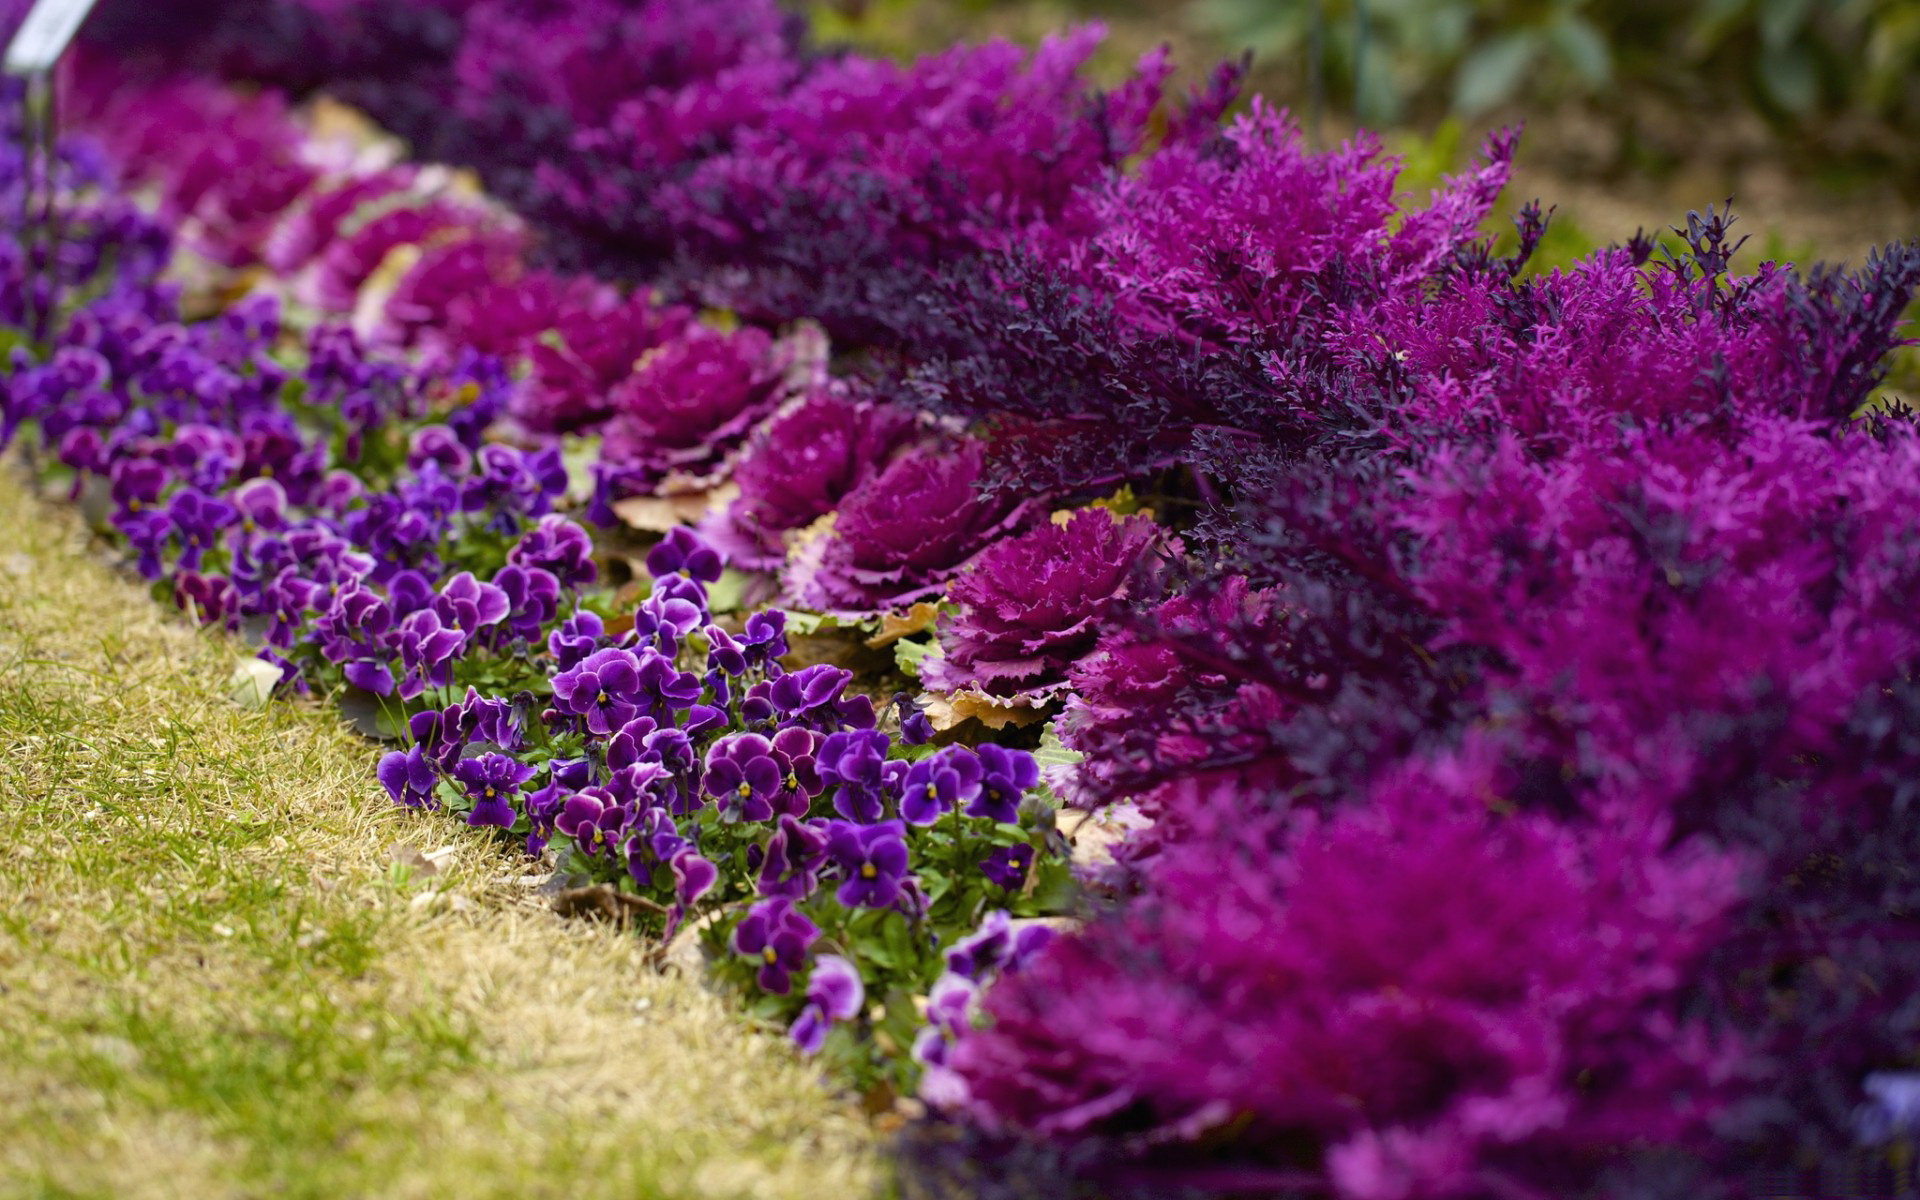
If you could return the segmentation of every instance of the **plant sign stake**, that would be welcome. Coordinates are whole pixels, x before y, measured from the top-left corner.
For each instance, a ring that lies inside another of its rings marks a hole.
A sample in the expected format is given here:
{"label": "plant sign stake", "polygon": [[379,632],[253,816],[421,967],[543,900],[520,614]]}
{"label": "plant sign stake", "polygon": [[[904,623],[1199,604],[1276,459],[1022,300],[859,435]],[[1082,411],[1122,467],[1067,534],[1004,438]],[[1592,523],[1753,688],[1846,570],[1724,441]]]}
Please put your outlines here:
{"label": "plant sign stake", "polygon": [[21,239],[26,259],[26,298],[32,338],[44,343],[57,302],[59,228],[55,198],[58,149],[53,72],[98,0],[37,0],[7,48],[4,61],[4,74],[25,80],[21,132],[23,156],[23,215]]}

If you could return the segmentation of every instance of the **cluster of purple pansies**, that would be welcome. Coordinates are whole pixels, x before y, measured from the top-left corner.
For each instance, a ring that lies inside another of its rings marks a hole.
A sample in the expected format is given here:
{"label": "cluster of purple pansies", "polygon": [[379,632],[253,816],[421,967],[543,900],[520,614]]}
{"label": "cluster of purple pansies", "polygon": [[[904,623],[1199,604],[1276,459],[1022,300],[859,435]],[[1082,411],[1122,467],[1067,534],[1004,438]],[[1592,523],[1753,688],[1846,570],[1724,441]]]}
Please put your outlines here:
{"label": "cluster of purple pansies", "polygon": [[[47,330],[18,245],[0,257],[0,317],[25,332],[0,412],[166,596],[201,620],[258,638],[290,687],[340,694],[400,746],[377,769],[394,801],[509,831],[562,882],[624,892],[651,933],[699,940],[755,1009],[864,1084],[916,1085],[930,1112],[904,1144],[931,1194],[1313,1194],[1360,1200],[1443,1197],[1739,1195],[1890,1171],[1920,1138],[1915,787],[1920,774],[1919,483],[1911,412],[1878,388],[1920,273],[1920,250],[1895,247],[1854,271],[1734,270],[1725,215],[1695,216],[1661,259],[1645,238],[1540,278],[1523,269],[1545,223],[1530,205],[1509,258],[1482,233],[1514,153],[1507,136],[1420,206],[1398,194],[1397,166],[1368,135],[1323,152],[1263,104],[1222,123],[1238,77],[1224,70],[1183,105],[1162,105],[1163,56],[1106,93],[1084,81],[1093,36],[959,49],[905,66],[813,50],[773,3],[271,0],[274,34],[224,10],[184,44],[162,19],[106,16],[158,60],[336,90],[437,156],[474,166],[518,214],[458,190],[444,173],[309,136],[285,100],[188,76],[134,80],[95,46],[81,64],[74,110],[107,149],[68,155],[90,198],[57,270],[71,301]],[[276,293],[329,318],[293,334],[259,297],[191,322],[158,277],[170,231],[211,272],[267,268]],[[647,553],[645,579],[617,592],[573,511],[614,526],[634,499],[709,506]],[[1134,830],[1068,904],[1055,797],[1091,809],[1126,801]],[[103,189],[109,161],[158,199],[158,222]],[[1055,719],[983,738],[964,711]],[[406,34],[402,15],[432,10],[437,36]],[[565,273],[589,264],[640,288]]]}

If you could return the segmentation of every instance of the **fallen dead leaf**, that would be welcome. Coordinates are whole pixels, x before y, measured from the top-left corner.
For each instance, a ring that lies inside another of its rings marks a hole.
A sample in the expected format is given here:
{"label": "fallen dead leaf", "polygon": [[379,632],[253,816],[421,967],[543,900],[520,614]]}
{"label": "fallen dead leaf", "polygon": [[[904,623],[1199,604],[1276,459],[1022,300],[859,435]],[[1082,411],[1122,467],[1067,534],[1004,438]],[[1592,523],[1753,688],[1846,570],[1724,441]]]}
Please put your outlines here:
{"label": "fallen dead leaf", "polygon": [[921,703],[932,726],[936,731],[945,732],[955,728],[969,720],[977,720],[990,729],[998,731],[1010,726],[1023,727],[1043,720],[1047,714],[1045,708],[1031,703],[993,697],[970,689],[945,695],[924,697]]}
{"label": "fallen dead leaf", "polygon": [[391,863],[404,866],[423,877],[434,877],[440,873],[439,863],[434,858],[408,843],[394,846],[389,856]]}
{"label": "fallen dead leaf", "polygon": [[937,602],[923,601],[913,605],[904,613],[882,613],[880,630],[865,641],[868,647],[877,649],[886,647],[905,637],[932,629],[938,618],[940,607]]}
{"label": "fallen dead leaf", "polygon": [[561,890],[553,897],[553,908],[561,917],[605,920],[624,925],[641,912],[665,915],[669,911],[667,907],[644,897],[620,892],[607,883]]}
{"label": "fallen dead leaf", "polygon": [[648,532],[666,533],[680,526],[698,523],[709,511],[729,504],[738,494],[738,487],[730,482],[709,489],[668,495],[636,496],[615,502],[612,506],[614,513],[629,527]]}

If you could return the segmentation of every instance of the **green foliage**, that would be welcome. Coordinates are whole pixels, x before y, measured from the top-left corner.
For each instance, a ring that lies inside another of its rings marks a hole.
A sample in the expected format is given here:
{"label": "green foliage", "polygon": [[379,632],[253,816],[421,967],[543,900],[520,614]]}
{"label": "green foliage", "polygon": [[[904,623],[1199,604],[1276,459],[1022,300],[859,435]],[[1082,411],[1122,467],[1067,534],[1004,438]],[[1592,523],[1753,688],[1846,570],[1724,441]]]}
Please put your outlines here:
{"label": "green foliage", "polygon": [[1848,116],[1900,123],[1920,116],[1920,0],[1632,0],[1603,4],[1580,0],[1195,0],[1195,22],[1231,44],[1249,46],[1270,63],[1322,81],[1325,99],[1369,125],[1397,124],[1415,111],[1444,109],[1469,119],[1510,103],[1535,103],[1626,88],[1673,94],[1686,87],[1710,96],[1744,96],[1774,120]]}

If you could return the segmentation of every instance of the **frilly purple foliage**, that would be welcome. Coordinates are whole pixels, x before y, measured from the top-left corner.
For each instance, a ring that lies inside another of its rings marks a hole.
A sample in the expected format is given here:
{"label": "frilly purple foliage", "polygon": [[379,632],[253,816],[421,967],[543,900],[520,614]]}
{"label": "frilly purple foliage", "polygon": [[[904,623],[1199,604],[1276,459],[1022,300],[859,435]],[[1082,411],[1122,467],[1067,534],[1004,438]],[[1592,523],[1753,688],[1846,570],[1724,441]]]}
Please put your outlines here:
{"label": "frilly purple foliage", "polygon": [[940,620],[937,637],[943,653],[922,662],[922,681],[944,691],[973,686],[991,694],[1040,694],[1065,687],[1068,669],[1091,652],[1115,605],[1123,601],[1144,550],[1156,539],[1156,526],[1149,517],[1118,518],[1101,509],[1087,509],[1062,522],[1049,522],[988,548],[948,587],[948,598],[959,611]]}
{"label": "frilly purple foliage", "polygon": [[747,569],[776,570],[786,562],[788,536],[833,511],[845,497],[886,467],[893,456],[916,436],[913,416],[893,406],[860,401],[837,389],[818,391],[765,425],[750,441],[731,475],[740,494],[702,526],[703,534],[729,554],[733,562]]}
{"label": "frilly purple foliage", "polygon": [[832,529],[797,549],[782,580],[785,590],[797,604],[823,612],[865,614],[900,609],[940,593],[947,582],[992,542],[1018,529],[1035,514],[1029,503],[981,495],[976,488],[985,462],[985,448],[975,440],[959,440],[943,445],[916,446],[906,451],[840,501]]}

